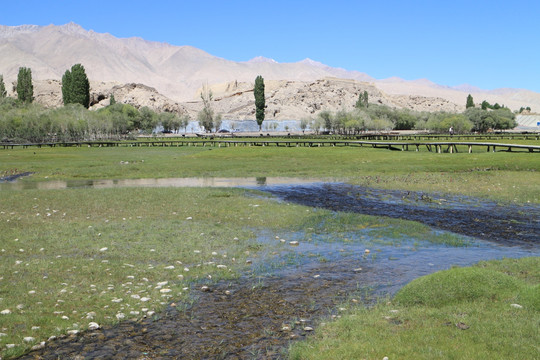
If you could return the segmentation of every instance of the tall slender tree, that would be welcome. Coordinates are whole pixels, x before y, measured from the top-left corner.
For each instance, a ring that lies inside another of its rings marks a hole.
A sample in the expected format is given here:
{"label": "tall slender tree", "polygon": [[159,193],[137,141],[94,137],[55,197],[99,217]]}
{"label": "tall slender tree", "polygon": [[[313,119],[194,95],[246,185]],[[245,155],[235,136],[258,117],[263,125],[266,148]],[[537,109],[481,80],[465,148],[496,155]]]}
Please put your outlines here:
{"label": "tall slender tree", "polygon": [[198,121],[200,126],[207,132],[211,132],[214,126],[215,114],[213,109],[211,105],[213,98],[212,91],[208,87],[208,85],[204,85],[200,95],[203,103],[203,108],[199,112],[197,116]]}
{"label": "tall slender tree", "polygon": [[79,64],[72,65],[71,71],[67,70],[62,79],[62,90],[64,105],[72,103],[77,103],[82,105],[87,108],[89,107],[90,99],[90,88],[89,81],[85,72],[83,65]]}
{"label": "tall slender tree", "polygon": [[367,108],[369,105],[369,96],[367,91],[362,92],[364,93],[360,93],[359,98],[356,103],[355,107],[358,108]]}
{"label": "tall slender tree", "polygon": [[467,98],[466,105],[466,109],[475,107],[474,101],[472,96],[470,93]]}
{"label": "tall slender tree", "polygon": [[259,131],[261,131],[263,122],[265,117],[265,97],[264,90],[265,86],[263,77],[260,75],[258,75],[255,80],[254,94],[255,98],[256,114],[256,120],[259,127]]}
{"label": "tall slender tree", "polygon": [[33,89],[31,69],[24,67],[20,67],[18,73],[16,89],[18,98],[21,102],[26,103],[31,103],[33,100]]}
{"label": "tall slender tree", "polygon": [[0,74],[0,98],[5,98],[7,95],[7,93],[4,82],[3,75]]}
{"label": "tall slender tree", "polygon": [[71,71],[67,69],[62,78],[62,91],[63,101],[64,105],[67,105],[73,102],[71,98],[71,84],[72,82]]}

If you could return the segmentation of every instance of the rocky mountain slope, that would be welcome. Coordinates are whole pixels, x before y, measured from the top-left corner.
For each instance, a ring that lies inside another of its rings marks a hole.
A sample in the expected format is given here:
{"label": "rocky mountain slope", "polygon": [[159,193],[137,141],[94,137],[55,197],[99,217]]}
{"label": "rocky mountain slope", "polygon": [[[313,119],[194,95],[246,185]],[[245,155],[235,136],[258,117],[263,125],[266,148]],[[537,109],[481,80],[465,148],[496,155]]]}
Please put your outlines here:
{"label": "rocky mountain slope", "polygon": [[313,115],[323,109],[335,111],[353,106],[360,92],[367,90],[371,101],[398,107],[429,111],[441,110],[450,111],[462,111],[468,93],[472,94],[477,104],[484,100],[505,105],[515,110],[528,105],[534,110],[540,109],[540,94],[526,90],[504,89],[485,91],[469,86],[454,88],[438,85],[426,80],[407,81],[397,78],[376,80],[361,72],[333,68],[309,59],[294,63],[278,63],[270,59],[258,57],[246,62],[235,62],[213,56],[197,48],[147,41],[140,38],[119,39],[111,35],[87,31],[74,23],[60,26],[0,26],[0,74],[4,74],[7,88],[15,79],[20,66],[30,67],[35,81],[36,100],[49,106],[61,105],[60,80],[64,72],[77,62],[83,64],[90,80],[95,107],[106,105],[110,94],[114,93],[117,101],[130,103],[138,107],[147,106],[159,111],[173,111],[195,113],[199,107],[197,90],[204,84],[208,84],[214,92],[216,110],[231,118],[253,119],[253,80],[259,73],[265,78],[268,109],[267,116],[277,119],[290,119]]}

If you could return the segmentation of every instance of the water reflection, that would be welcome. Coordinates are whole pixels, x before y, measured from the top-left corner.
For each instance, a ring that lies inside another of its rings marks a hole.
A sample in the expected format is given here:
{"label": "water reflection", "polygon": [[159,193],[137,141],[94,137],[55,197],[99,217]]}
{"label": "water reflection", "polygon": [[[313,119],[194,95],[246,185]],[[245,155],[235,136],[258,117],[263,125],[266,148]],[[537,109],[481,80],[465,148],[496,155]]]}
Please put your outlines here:
{"label": "water reflection", "polygon": [[292,185],[311,184],[320,182],[320,179],[311,179],[280,177],[256,177],[234,178],[206,178],[171,178],[129,179],[101,180],[57,180],[34,182],[8,182],[0,183],[0,191],[24,190],[37,189],[43,190],[56,189],[81,188],[111,188],[144,187],[259,187],[281,185]]}

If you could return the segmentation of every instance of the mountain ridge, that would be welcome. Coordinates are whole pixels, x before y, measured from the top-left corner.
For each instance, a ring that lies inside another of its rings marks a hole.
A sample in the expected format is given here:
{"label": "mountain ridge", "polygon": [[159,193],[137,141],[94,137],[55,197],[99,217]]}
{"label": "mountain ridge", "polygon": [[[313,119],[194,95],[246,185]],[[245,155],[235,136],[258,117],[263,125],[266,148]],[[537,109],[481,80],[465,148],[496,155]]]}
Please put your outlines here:
{"label": "mountain ridge", "polygon": [[540,94],[524,89],[505,89],[483,90],[471,85],[463,85],[452,87],[437,84],[427,79],[406,80],[395,77],[379,80],[359,71],[334,68],[309,58],[294,63],[280,63],[265,57],[257,57],[244,62],[237,62],[214,56],[205,51],[189,45],[177,46],[162,42],[149,41],[139,37],[118,38],[108,33],[99,33],[92,30],[86,30],[74,22],[63,25],[48,25],[44,26],[30,25],[8,26],[0,25],[0,71],[7,83],[15,80],[19,66],[30,67],[35,80],[61,79],[64,72],[77,62],[84,65],[90,81],[121,84],[133,83],[146,85],[176,102],[191,101],[198,98],[197,91],[203,83],[220,84],[233,82],[252,83],[255,77],[260,74],[267,80],[307,82],[330,78],[350,79],[370,84],[392,96],[418,96],[444,99],[457,105],[457,109],[464,108],[467,93],[471,92],[477,104],[486,99],[490,103],[504,104],[514,110],[524,106],[540,109]]}

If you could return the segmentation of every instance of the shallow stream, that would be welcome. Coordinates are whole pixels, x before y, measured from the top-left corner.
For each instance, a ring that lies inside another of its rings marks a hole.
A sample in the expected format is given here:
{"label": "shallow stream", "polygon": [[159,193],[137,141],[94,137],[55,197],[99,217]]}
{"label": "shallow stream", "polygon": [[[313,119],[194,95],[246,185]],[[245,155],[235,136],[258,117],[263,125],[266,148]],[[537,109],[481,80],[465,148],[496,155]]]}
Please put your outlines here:
{"label": "shallow stream", "polygon": [[[260,233],[258,241],[272,250],[253,263],[251,270],[238,280],[207,284],[204,290],[201,284],[193,285],[194,304],[188,308],[172,304],[162,313],[152,318],[123,322],[119,325],[53,341],[44,349],[25,355],[24,359],[91,358],[123,358],[146,359],[169,358],[196,359],[276,359],[285,357],[288,344],[309,335],[321,322],[336,316],[355,303],[371,304],[376,297],[390,295],[414,278],[454,266],[467,266],[483,260],[507,257],[539,256],[540,207],[501,206],[494,203],[461,197],[444,198],[433,194],[369,189],[346,184],[299,183],[283,181],[276,183],[263,178],[251,183],[233,185],[267,191],[282,201],[299,203],[311,207],[400,218],[423,222],[433,228],[433,236],[449,231],[460,234],[468,245],[464,247],[451,247],[408,238],[393,242],[392,238],[374,242],[368,231],[348,232],[347,240],[320,233],[307,236],[305,231],[284,233],[279,240],[272,234]],[[290,241],[298,241],[298,246],[291,246]]]}

